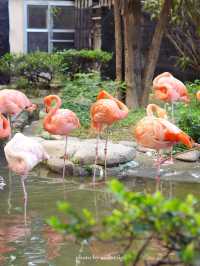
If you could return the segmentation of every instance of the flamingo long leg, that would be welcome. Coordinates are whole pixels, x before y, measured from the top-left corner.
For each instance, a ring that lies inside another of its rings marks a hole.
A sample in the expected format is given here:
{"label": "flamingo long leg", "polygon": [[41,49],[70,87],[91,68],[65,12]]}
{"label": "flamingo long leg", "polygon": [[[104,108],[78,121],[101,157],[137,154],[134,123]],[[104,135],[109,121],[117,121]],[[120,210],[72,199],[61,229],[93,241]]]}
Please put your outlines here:
{"label": "flamingo long leg", "polygon": [[12,206],[12,200],[11,202],[12,196],[12,173],[10,169],[9,170],[9,186],[8,201],[8,214],[10,214]]}
{"label": "flamingo long leg", "polygon": [[66,166],[67,152],[67,136],[65,137],[65,141],[64,156],[64,160],[63,173],[62,178],[63,176],[63,181],[64,183],[65,174]]}
{"label": "flamingo long leg", "polygon": [[27,199],[28,201],[27,193],[25,185],[25,182],[24,182],[27,177],[26,174],[25,176],[21,176],[21,180],[24,196],[24,223],[26,227],[27,225]]}
{"label": "flamingo long leg", "polygon": [[108,179],[107,178],[107,151],[108,141],[109,129],[107,128],[105,145],[104,152],[104,159],[105,157],[104,166],[104,180]]}
{"label": "flamingo long leg", "polygon": [[93,183],[96,183],[96,173],[97,167],[98,155],[98,151],[99,141],[100,133],[98,132],[96,140],[95,155],[94,171],[93,178]]}
{"label": "flamingo long leg", "polygon": [[174,163],[173,158],[173,145],[170,149],[170,159],[169,161],[172,165]]}
{"label": "flamingo long leg", "polygon": [[156,177],[156,187],[159,188],[160,182],[160,172],[161,160],[159,151],[157,151],[157,162]]}

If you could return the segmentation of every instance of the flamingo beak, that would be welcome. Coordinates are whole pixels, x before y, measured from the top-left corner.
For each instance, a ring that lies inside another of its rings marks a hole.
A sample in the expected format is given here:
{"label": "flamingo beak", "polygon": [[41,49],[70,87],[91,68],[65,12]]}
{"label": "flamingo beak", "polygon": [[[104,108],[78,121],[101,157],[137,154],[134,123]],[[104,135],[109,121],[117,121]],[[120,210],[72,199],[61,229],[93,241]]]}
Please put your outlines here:
{"label": "flamingo beak", "polygon": [[181,142],[186,146],[191,149],[194,145],[194,141],[186,134],[183,132],[182,132],[178,134],[178,140]]}

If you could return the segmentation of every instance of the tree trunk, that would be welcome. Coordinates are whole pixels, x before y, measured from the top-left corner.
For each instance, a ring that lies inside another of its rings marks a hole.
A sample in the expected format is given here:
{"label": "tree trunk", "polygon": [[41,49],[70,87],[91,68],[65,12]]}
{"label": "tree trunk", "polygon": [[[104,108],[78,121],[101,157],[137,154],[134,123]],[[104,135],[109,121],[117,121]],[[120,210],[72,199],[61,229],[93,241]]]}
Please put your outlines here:
{"label": "tree trunk", "polygon": [[114,12],[115,30],[115,42],[116,60],[116,79],[117,81],[121,81],[122,79],[122,32],[121,15],[119,5],[119,1],[117,0],[114,3]]}
{"label": "tree trunk", "polygon": [[126,93],[126,103],[129,108],[135,109],[139,106],[138,99],[137,89],[135,80],[134,75],[134,68],[133,70],[134,62],[133,41],[133,13],[128,10],[127,10],[124,15],[124,32],[125,52],[125,81],[127,86]]}
{"label": "tree trunk", "polygon": [[142,92],[141,73],[141,0],[135,0],[132,4],[132,6],[127,8],[124,14],[125,42],[125,80],[127,85],[126,98],[126,102],[129,107],[135,109],[139,106],[139,98]]}
{"label": "tree trunk", "polygon": [[142,15],[141,4],[141,0],[134,0],[133,7],[133,24],[132,28],[133,34],[133,40],[132,38],[133,44],[132,42],[133,48],[133,64],[134,82],[135,84],[138,97],[138,99],[141,97],[142,93],[142,72],[141,55],[142,57],[141,50],[141,19]]}
{"label": "tree trunk", "polygon": [[140,102],[142,106],[146,106],[148,102],[150,87],[151,89],[151,84],[155,70],[157,61],[159,56],[160,49],[163,36],[165,30],[169,20],[169,17],[172,6],[172,0],[165,0],[163,5],[155,31],[153,37],[152,42],[149,49],[145,66],[143,78],[143,94],[141,98],[141,102]]}
{"label": "tree trunk", "polygon": [[[115,65],[116,71],[115,69],[116,75],[116,81],[122,81],[123,77],[122,70],[123,72],[122,62],[122,58],[123,54],[122,49],[123,51],[122,44],[122,19],[120,10],[119,5],[119,0],[115,0],[114,3],[114,13],[115,31],[115,58],[116,62]],[[123,95],[121,91],[119,89],[117,92],[117,97],[121,100],[123,97]]]}

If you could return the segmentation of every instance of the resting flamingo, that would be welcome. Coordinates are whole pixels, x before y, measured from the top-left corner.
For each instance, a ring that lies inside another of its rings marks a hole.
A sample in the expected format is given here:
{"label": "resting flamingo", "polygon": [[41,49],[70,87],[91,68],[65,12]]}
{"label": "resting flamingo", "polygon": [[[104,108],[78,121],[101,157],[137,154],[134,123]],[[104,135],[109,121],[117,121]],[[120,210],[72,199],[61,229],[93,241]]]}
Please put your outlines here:
{"label": "resting flamingo", "polygon": [[[63,176],[63,180],[64,182],[66,164],[67,154],[67,137],[71,131],[80,127],[80,123],[78,118],[75,113],[68,109],[58,109],[60,108],[62,103],[60,97],[56,95],[49,95],[44,98],[44,104],[46,108],[47,113],[48,113],[44,119],[43,124],[44,129],[50,133],[53,134],[58,135],[65,136],[65,140],[64,159]],[[55,107],[51,107],[54,101],[56,102],[56,106]]]}
{"label": "resting flamingo", "polygon": [[[98,157],[98,145],[100,132],[102,132],[105,127],[110,127],[113,123],[118,121],[127,117],[129,111],[127,107],[127,106],[104,90],[103,90],[101,91],[100,91],[97,97],[97,101],[96,102],[92,104],[90,111],[91,121],[91,128],[95,130],[97,132],[96,151],[95,166],[93,178],[93,183],[95,183],[96,168]],[[105,164],[104,179],[105,181],[107,175],[106,171],[107,149],[108,135],[107,133],[104,152],[105,150]]]}
{"label": "resting flamingo", "polygon": [[7,160],[9,169],[21,176],[21,181],[23,189],[24,194],[25,210],[25,222],[26,220],[26,214],[27,198],[27,194],[24,182],[28,175],[29,171],[30,171],[39,163],[44,160],[48,159],[49,157],[48,155],[41,144],[37,141],[29,137],[25,136],[21,133],[16,133],[12,139],[8,142],[4,148],[6,160]]}
{"label": "resting flamingo", "polygon": [[0,90],[0,112],[7,115],[11,123],[11,116],[13,115],[17,117],[23,110],[30,112],[34,111],[37,107],[37,106],[30,101],[25,94],[19,91],[11,89],[2,89],[4,90]]}
{"label": "resting flamingo", "polygon": [[[160,149],[164,149],[172,147],[175,143],[182,143],[189,148],[193,148],[193,142],[189,136],[180,129],[170,122],[165,119],[165,112],[161,112],[159,107],[155,105],[152,109],[152,105],[148,105],[146,111],[147,109],[147,116],[140,120],[136,125],[134,131],[134,136],[137,143],[145,147],[157,150],[158,165],[157,163],[157,179],[159,182],[160,176],[160,166],[162,162],[160,159],[160,155],[159,153]],[[155,111],[159,117],[153,116]]]}
{"label": "resting flamingo", "polygon": [[190,100],[186,86],[179,80],[175,78],[172,74],[168,72],[165,72],[161,74],[154,78],[153,83],[153,90],[155,93],[155,97],[158,99],[167,103],[171,103],[172,109],[172,118],[174,121],[174,102],[180,101],[182,102],[189,103]]}
{"label": "resting flamingo", "polygon": [[165,72],[161,74],[154,78],[153,83],[153,89],[155,92],[156,97],[161,100],[166,102],[170,102],[181,101],[187,103],[190,101],[186,86],[179,80],[175,78],[172,74],[168,72]]}
{"label": "resting flamingo", "polygon": [[0,112],[6,114],[13,115],[17,115],[24,110],[31,112],[36,109],[36,105],[32,103],[31,102],[27,97],[25,94],[20,91],[15,90],[11,89],[4,89],[0,91]]}

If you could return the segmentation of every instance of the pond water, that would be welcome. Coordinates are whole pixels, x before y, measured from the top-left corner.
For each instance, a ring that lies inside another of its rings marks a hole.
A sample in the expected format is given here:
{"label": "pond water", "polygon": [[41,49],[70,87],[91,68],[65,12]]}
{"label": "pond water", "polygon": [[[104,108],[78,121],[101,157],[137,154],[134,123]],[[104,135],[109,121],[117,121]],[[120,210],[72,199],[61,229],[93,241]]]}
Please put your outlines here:
{"label": "pond water", "polygon": [[[97,218],[109,212],[112,208],[111,204],[112,200],[111,195],[103,188],[99,188],[95,191],[85,183],[77,179],[72,179],[77,182],[68,181],[65,186],[65,194],[62,181],[56,174],[50,173],[42,167],[38,167],[35,171],[31,172],[26,183],[28,194],[27,223],[27,227],[24,226],[23,201],[23,193],[19,177],[13,174],[9,178],[8,169],[5,167],[0,167],[0,176],[4,176],[6,185],[0,192],[0,265],[5,266],[64,266],[83,265],[87,266],[92,265],[101,265],[106,266],[119,265],[119,258],[116,258],[111,261],[105,260],[94,260],[94,256],[103,257],[109,251],[98,244],[89,249],[86,245],[81,248],[74,243],[72,239],[68,239],[58,233],[53,231],[45,222],[48,217],[58,214],[56,208],[56,202],[65,199],[71,203],[75,210],[79,211],[84,207],[88,208],[94,213]],[[176,195],[183,198],[188,193],[192,193],[200,198],[200,184],[162,182],[162,189],[165,194],[170,197]],[[140,191],[147,191],[151,192],[155,190],[155,182],[152,180],[145,181],[138,178],[131,179],[123,181],[131,190]],[[115,248],[111,246],[111,250]],[[79,262],[78,258],[82,259]]]}

